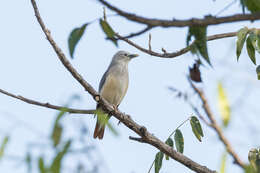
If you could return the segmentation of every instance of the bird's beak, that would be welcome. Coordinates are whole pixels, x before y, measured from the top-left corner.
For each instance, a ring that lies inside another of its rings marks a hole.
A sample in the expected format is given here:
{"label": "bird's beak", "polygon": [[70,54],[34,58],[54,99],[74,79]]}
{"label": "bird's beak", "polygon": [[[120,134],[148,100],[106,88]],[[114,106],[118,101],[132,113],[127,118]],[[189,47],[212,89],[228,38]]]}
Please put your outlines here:
{"label": "bird's beak", "polygon": [[129,58],[132,58],[130,59],[140,56],[138,54],[131,54],[130,53]]}

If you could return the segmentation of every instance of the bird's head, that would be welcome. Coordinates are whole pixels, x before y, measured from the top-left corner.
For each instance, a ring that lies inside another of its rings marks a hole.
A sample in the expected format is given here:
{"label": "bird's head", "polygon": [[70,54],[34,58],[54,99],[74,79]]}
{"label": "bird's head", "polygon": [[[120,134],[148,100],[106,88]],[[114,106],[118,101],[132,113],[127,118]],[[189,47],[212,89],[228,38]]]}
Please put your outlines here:
{"label": "bird's head", "polygon": [[114,56],[112,61],[116,63],[127,63],[132,59],[140,55],[136,54],[132,54],[126,51],[118,51]]}

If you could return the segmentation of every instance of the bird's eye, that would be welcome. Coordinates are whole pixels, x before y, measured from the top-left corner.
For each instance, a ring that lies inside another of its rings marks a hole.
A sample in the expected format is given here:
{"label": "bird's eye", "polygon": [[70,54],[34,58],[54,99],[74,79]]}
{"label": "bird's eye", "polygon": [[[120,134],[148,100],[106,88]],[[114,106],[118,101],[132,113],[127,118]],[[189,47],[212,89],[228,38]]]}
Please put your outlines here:
{"label": "bird's eye", "polygon": [[124,56],[128,56],[128,54],[124,54]]}

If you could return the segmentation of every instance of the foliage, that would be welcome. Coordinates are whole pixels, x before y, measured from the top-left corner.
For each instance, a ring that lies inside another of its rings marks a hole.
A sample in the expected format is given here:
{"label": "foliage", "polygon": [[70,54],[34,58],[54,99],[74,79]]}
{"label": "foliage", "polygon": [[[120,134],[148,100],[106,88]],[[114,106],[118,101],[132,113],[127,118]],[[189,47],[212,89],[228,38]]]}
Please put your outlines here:
{"label": "foliage", "polygon": [[227,152],[224,152],[222,155],[221,160],[221,164],[219,173],[225,173],[226,172],[226,168],[227,164],[226,166],[227,158]]}
{"label": "foliage", "polygon": [[219,82],[218,85],[218,105],[222,121],[222,122],[225,128],[229,124],[231,115],[231,110],[229,102],[227,96],[226,92],[223,87],[221,82]]}
{"label": "foliage", "polygon": [[[165,142],[168,145],[173,149],[174,149],[174,143],[175,141],[176,150],[181,153],[183,153],[184,149],[184,138],[180,129],[179,128],[189,120],[190,120],[190,124],[192,128],[192,130],[197,139],[201,142],[201,137],[205,136],[203,134],[203,132],[199,121],[196,116],[192,116],[186,120],[177,127],[170,135]],[[151,165],[151,169],[154,163],[155,169],[155,173],[159,173],[163,163],[163,159],[164,155],[166,160],[169,160],[169,156],[163,153],[161,151],[156,154],[153,164]],[[173,134],[174,135],[174,142],[173,139],[171,138]],[[148,173],[150,173],[150,169]]]}
{"label": "foliage", "polygon": [[246,7],[251,13],[255,13],[260,12],[260,0],[240,0],[242,7],[242,8]]}
{"label": "foliage", "polygon": [[[174,144],[173,140],[169,137],[166,141],[165,143],[171,147],[174,148]],[[166,160],[169,160],[169,156],[167,155],[165,156]]]}
{"label": "foliage", "polygon": [[192,130],[197,139],[201,142],[201,138],[204,136],[201,125],[198,119],[196,118],[198,117],[193,116],[190,118],[190,122],[192,129]]}
{"label": "foliage", "polygon": [[248,154],[248,159],[250,163],[250,164],[246,170],[244,171],[247,173],[259,173],[260,171],[260,148],[256,149],[258,148],[254,148],[250,150]]}
{"label": "foliage", "polygon": [[205,26],[190,26],[189,29],[186,44],[187,42],[187,46],[188,45],[194,35],[195,41],[194,49],[198,51],[196,51],[191,51],[194,53],[199,52],[201,56],[205,59],[208,64],[211,65],[211,64],[208,53],[207,44],[207,27]]}
{"label": "foliage", "polygon": [[68,40],[69,50],[71,58],[73,58],[74,53],[75,49],[76,46],[79,41],[84,33],[85,30],[87,25],[89,24],[83,24],[81,27],[73,29],[72,32],[71,32]]}
{"label": "foliage", "polygon": [[[43,138],[32,147],[31,142],[28,142],[28,148],[26,153],[24,157],[18,160],[17,160],[20,164],[23,160],[23,164],[27,166],[27,173],[36,172],[35,168],[41,173],[61,173],[67,167],[64,164],[67,158],[72,159],[75,157],[79,159],[70,165],[76,167],[72,169],[77,169],[78,165],[79,165],[83,162],[89,163],[87,162],[92,161],[92,165],[86,164],[80,166],[83,168],[90,173],[94,168],[101,167],[100,163],[95,163],[92,157],[88,157],[80,160],[80,154],[89,155],[90,153],[95,151],[94,145],[89,142],[86,142],[85,139],[88,135],[85,130],[82,130],[82,128],[86,129],[86,126],[77,126],[77,134],[83,135],[80,138],[70,137],[65,133],[67,131],[64,129],[68,128],[69,124],[66,124],[62,121],[66,114],[66,109],[64,108],[58,112],[54,121],[53,126],[50,130],[50,137]],[[2,159],[5,159],[4,152],[5,154],[6,147],[9,141],[9,136],[6,136],[3,141],[0,148],[0,155]],[[65,106],[71,105],[75,100],[79,100],[79,96],[72,96],[69,100]],[[54,153],[47,156],[46,157],[46,153]],[[76,147],[72,144],[77,143]]]}
{"label": "foliage", "polygon": [[[246,42],[246,47],[248,55],[250,59],[253,63],[255,66],[256,64],[256,57],[255,52],[257,51],[260,55],[260,31],[256,29],[251,29],[250,31],[247,27],[243,27],[245,28],[240,29],[237,34],[237,40],[236,49],[237,59],[238,61],[243,47],[244,45],[245,40]],[[260,80],[259,75],[259,68],[256,68],[256,69],[258,80]]]}
{"label": "foliage", "polygon": [[115,38],[115,33],[111,26],[110,26],[106,20],[104,20],[100,19],[100,25],[103,31],[106,35],[108,39],[112,41],[115,45],[116,46],[118,46],[117,40]]}
{"label": "foliage", "polygon": [[159,169],[160,170],[162,166],[162,162],[164,154],[162,152],[158,152],[155,157],[155,173],[159,173]]}
{"label": "foliage", "polygon": [[0,158],[1,160],[4,155],[5,150],[8,142],[9,140],[9,136],[5,136],[0,147]]}

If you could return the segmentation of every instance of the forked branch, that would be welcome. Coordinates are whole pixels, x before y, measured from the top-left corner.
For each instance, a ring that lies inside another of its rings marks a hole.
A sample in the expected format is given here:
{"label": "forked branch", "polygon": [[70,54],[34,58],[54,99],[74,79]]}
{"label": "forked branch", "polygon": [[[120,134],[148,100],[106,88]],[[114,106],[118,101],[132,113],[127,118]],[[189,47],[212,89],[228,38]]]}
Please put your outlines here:
{"label": "forked branch", "polygon": [[154,136],[149,132],[142,126],[133,121],[129,115],[126,115],[118,110],[115,110],[114,107],[101,97],[98,92],[96,92],[94,88],[86,81],[83,78],[76,70],[71,64],[68,60],[65,55],[55,42],[47,28],[45,26],[40,16],[35,0],[31,0],[32,5],[34,9],[35,15],[42,29],[51,45],[55,51],[58,57],[65,67],[71,74],[81,85],[87,92],[93,96],[94,100],[102,106],[103,110],[117,118],[119,120],[130,129],[139,135],[146,143],[151,145],[162,151],[164,153],[168,155],[175,160],[181,163],[192,170],[199,173],[216,173],[216,171],[211,170],[206,167],[199,164],[195,162],[189,158],[178,152],[174,150],[169,146]]}
{"label": "forked branch", "polygon": [[225,145],[226,149],[228,152],[233,158],[235,163],[240,166],[240,167],[245,168],[245,163],[242,161],[234,150],[228,139],[225,137],[222,130],[215,119],[213,114],[209,106],[208,102],[204,93],[204,92],[196,87],[188,77],[188,80],[193,90],[197,93],[199,97],[202,102],[202,107],[210,121],[211,124],[210,128],[211,126],[216,132],[221,142]]}
{"label": "forked branch", "polygon": [[119,15],[122,16],[131,21],[155,27],[159,26],[162,27],[175,27],[196,26],[203,26],[220,24],[244,21],[250,21],[259,20],[260,18],[260,13],[248,14],[238,14],[222,17],[206,16],[205,18],[201,19],[194,18],[189,20],[180,20],[174,19],[170,20],[160,19],[156,19],[148,18],[129,13],[118,8],[112,5],[106,1],[104,0],[96,0],[101,3],[111,10],[115,12]]}

